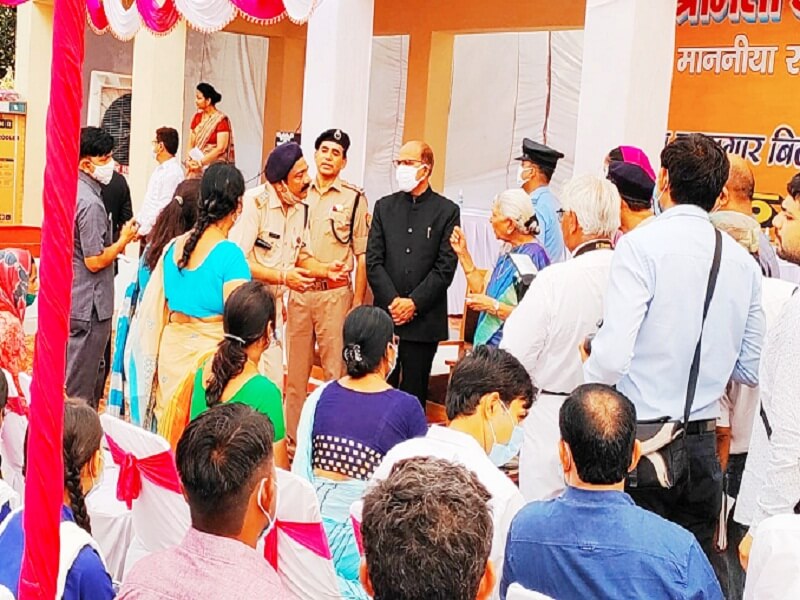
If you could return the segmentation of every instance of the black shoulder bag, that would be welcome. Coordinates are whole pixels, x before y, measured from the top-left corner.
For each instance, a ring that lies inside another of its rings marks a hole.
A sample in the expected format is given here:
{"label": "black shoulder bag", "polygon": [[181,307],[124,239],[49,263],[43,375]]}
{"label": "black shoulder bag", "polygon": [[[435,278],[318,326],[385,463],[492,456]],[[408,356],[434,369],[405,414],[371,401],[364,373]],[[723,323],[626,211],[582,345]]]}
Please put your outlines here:
{"label": "black shoulder bag", "polygon": [[683,419],[679,421],[672,421],[661,419],[638,422],[636,436],[641,444],[641,457],[637,466],[628,476],[627,481],[628,487],[638,489],[669,489],[688,477],[689,459],[686,444],[686,429],[695,395],[700,364],[702,333],[711,300],[713,296],[719,271],[721,257],[722,239],[720,232],[715,229],[715,248],[713,260],[708,280],[700,332],[689,374]]}

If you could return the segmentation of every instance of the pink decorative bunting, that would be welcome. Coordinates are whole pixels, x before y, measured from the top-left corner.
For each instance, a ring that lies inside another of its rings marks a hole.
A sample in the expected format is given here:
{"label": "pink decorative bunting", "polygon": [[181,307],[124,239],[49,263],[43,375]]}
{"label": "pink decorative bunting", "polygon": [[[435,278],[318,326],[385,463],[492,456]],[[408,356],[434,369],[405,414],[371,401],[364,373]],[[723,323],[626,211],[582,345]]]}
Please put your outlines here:
{"label": "pink decorative bunting", "polygon": [[286,14],[284,4],[282,0],[230,0],[233,5],[237,7],[244,18],[258,24],[266,25],[271,24],[283,19]]}
{"label": "pink decorative bunting", "polygon": [[109,25],[103,6],[99,0],[86,0],[86,8],[89,24],[95,33],[100,34],[104,33],[108,29]]}
{"label": "pink decorative bunting", "polygon": [[174,0],[165,0],[163,6],[159,6],[157,0],[136,0],[137,6],[143,22],[146,27],[157,34],[165,35],[170,32],[177,24],[180,16],[175,5]]}

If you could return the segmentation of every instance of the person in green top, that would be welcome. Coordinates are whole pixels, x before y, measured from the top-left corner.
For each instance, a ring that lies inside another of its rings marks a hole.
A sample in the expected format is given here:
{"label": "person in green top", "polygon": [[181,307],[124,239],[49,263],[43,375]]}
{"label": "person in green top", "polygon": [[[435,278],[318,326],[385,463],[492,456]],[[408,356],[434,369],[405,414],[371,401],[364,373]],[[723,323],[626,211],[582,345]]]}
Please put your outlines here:
{"label": "person in green top", "polygon": [[207,409],[224,402],[240,402],[267,416],[272,422],[275,431],[274,448],[275,466],[286,469],[290,468],[285,439],[285,424],[280,391],[276,384],[258,372],[259,359],[272,342],[275,324],[276,302],[272,292],[262,282],[252,281],[237,288],[225,302],[223,320],[224,336],[211,360],[206,361],[196,372],[191,404],[190,421],[194,419]]}

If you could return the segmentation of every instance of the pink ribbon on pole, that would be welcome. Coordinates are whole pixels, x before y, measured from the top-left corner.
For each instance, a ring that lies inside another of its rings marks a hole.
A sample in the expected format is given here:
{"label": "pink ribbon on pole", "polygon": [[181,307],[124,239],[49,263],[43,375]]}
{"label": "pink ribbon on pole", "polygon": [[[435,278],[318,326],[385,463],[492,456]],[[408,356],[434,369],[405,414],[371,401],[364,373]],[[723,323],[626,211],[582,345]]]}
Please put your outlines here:
{"label": "pink ribbon on pole", "polygon": [[172,453],[168,451],[140,459],[122,449],[110,436],[106,435],[106,438],[112,458],[120,468],[117,485],[117,499],[126,503],[127,507],[131,508],[133,500],[137,499],[141,493],[142,477],[158,486],[178,494],[182,494],[179,478]]}
{"label": "pink ribbon on pole", "polygon": [[46,160],[43,191],[43,219],[40,268],[41,286],[39,297],[38,330],[35,342],[27,453],[27,470],[23,522],[25,540],[19,585],[19,600],[52,600],[56,596],[60,546],[59,530],[64,493],[63,451],[62,447],[65,369],[73,273],[72,256],[79,158],[80,118],[82,103],[82,70],[86,16],[85,0],[57,0],[53,5],[53,32],[50,92],[46,125]]}

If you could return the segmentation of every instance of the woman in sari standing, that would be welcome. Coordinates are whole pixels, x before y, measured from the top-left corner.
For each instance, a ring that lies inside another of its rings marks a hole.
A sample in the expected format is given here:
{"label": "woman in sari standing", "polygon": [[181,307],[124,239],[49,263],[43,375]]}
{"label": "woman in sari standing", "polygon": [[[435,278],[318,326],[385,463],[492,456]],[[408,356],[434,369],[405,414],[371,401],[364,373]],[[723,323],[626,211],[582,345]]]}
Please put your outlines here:
{"label": "woman in sari standing", "polygon": [[350,519],[350,505],[360,499],[372,474],[388,451],[398,443],[427,434],[427,421],[418,400],[408,393],[394,389],[386,381],[397,361],[397,342],[391,317],[382,309],[372,306],[361,306],[352,310],[346,318],[343,330],[344,354],[347,376],[316,389],[305,402],[298,428],[297,447],[291,471],[314,484],[320,503],[320,508],[342,596],[347,599],[363,599],[368,598],[358,580],[360,559]]}
{"label": "woman in sari standing", "polygon": [[223,338],[223,316],[225,299],[238,287],[251,279],[249,267],[241,249],[226,237],[241,213],[244,182],[242,175],[235,166],[225,163],[216,163],[208,168],[202,178],[197,223],[190,231],[168,244],[152,274],[139,309],[138,328],[130,333],[135,343],[132,353],[134,366],[130,383],[132,402],[146,400],[148,408],[143,425],[169,437],[159,425],[166,409],[188,410],[187,406],[171,406],[173,399],[180,397],[179,388],[183,385],[191,385],[200,360],[213,350]]}
{"label": "woman in sari standing", "polygon": [[186,163],[189,177],[200,177],[203,170],[213,163],[220,161],[235,163],[235,157],[232,126],[228,117],[215,107],[223,99],[220,93],[216,91],[214,87],[207,83],[199,83],[196,88],[195,100],[198,111],[193,118],[190,126],[189,151]]}
{"label": "woman in sari standing", "polygon": [[19,388],[18,374],[25,366],[27,355],[23,325],[26,308],[32,304],[38,291],[38,280],[36,266],[31,254],[27,250],[15,249],[2,249],[0,253],[0,367],[10,373],[18,390]]}
{"label": "woman in sari standing", "polygon": [[530,257],[535,267],[540,270],[551,263],[546,252],[535,236],[539,230],[533,206],[527,193],[520,189],[511,189],[500,193],[494,200],[490,221],[496,238],[511,248],[499,257],[488,279],[478,272],[467,248],[467,240],[461,227],[456,227],[451,235],[450,242],[464,271],[468,283],[467,307],[480,312],[473,344],[498,346],[502,338],[502,331],[504,323],[521,299],[517,292],[517,271],[510,257],[511,254],[523,254]]}
{"label": "woman in sari standing", "polygon": [[114,352],[111,370],[111,380],[107,410],[112,415],[125,418],[140,426],[146,406],[128,405],[124,400],[131,397],[127,391],[130,355],[129,336],[137,310],[152,273],[155,269],[166,246],[175,238],[191,230],[197,220],[201,180],[197,179],[188,179],[179,184],[169,204],[161,211],[149,235],[149,241],[140,259],[136,278],[128,286],[119,314],[114,341]]}

